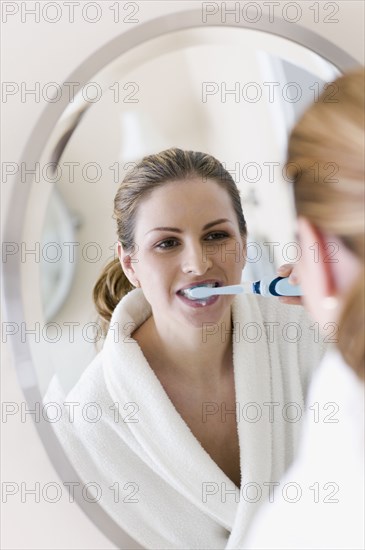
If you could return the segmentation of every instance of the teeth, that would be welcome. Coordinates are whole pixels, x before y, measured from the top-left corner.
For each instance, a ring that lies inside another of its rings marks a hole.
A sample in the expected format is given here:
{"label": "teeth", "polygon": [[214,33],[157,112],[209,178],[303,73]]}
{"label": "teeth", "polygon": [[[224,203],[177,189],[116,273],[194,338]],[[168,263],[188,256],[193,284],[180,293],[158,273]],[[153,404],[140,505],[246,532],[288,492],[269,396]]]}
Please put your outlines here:
{"label": "teeth", "polygon": [[219,284],[217,283],[205,283],[207,284],[203,284],[195,285],[193,286],[188,289],[185,289],[180,291],[184,296],[193,301],[199,301],[203,306],[206,305],[207,301],[207,299],[206,298],[202,299],[197,298],[193,298],[188,295],[187,291],[193,288],[200,287],[206,287],[213,288],[219,286]]}
{"label": "teeth", "polygon": [[216,283],[208,283],[206,284],[202,284],[193,286],[186,289],[181,290],[182,293],[184,293],[188,290],[198,287],[208,287],[212,288],[219,285]]}
{"label": "teeth", "polygon": [[201,287],[207,287],[212,288],[216,285],[214,284],[208,284],[204,285],[196,285],[192,287],[187,288],[189,289],[184,289],[181,291],[184,295],[188,293],[189,290],[194,288]]}

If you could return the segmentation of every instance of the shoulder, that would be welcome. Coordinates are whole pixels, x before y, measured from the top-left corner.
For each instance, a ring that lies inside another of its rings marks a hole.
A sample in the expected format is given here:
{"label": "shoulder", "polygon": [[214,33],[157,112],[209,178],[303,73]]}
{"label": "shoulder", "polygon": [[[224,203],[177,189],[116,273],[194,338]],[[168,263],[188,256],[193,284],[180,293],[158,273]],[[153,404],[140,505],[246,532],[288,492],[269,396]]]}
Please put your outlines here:
{"label": "shoulder", "polygon": [[[237,295],[234,302],[234,317],[241,320],[249,321],[251,320],[263,323],[267,325],[275,323],[278,335],[277,342],[281,341],[286,342],[297,339],[297,341],[309,339],[315,328],[316,323],[311,318],[303,306],[298,305],[284,304],[274,297],[264,297],[254,294],[250,295]],[[286,334],[290,328],[295,329],[299,336],[296,338],[289,336],[286,340]]]}
{"label": "shoulder", "polygon": [[313,378],[310,388],[309,396],[312,402],[319,401],[336,404],[339,409],[341,409],[342,423],[347,422],[348,426],[352,426],[350,431],[355,430],[359,430],[354,440],[361,441],[361,448],[364,449],[364,384],[349,365],[345,362],[339,350],[334,347],[330,347],[327,351],[320,365]]}
{"label": "shoulder", "polygon": [[[45,407],[49,402],[56,403],[61,413],[61,422],[54,426],[56,430],[62,431],[65,425],[76,429],[81,423],[84,427],[84,431],[88,427],[93,426],[93,418],[99,416],[104,418],[111,414],[109,408],[112,404],[112,400],[107,389],[104,378],[103,365],[103,353],[101,350],[94,358],[84,371],[77,382],[68,393],[65,393],[56,375],[53,377],[43,400]],[[85,424],[85,417],[87,421]]]}
{"label": "shoulder", "polygon": [[299,377],[304,395],[306,393],[312,373],[316,370],[322,359],[327,348],[325,341],[326,337],[320,330],[318,324],[313,321],[303,306],[284,304],[274,297],[264,297],[257,295],[238,295],[234,303],[234,317],[245,323],[257,323],[262,336],[260,342],[268,347],[272,365],[280,369],[284,378],[291,386],[295,377]]}
{"label": "shoulder", "polygon": [[103,350],[101,350],[90,363],[84,371],[75,385],[67,395],[67,399],[71,399],[89,401],[103,395],[105,386],[103,374]]}

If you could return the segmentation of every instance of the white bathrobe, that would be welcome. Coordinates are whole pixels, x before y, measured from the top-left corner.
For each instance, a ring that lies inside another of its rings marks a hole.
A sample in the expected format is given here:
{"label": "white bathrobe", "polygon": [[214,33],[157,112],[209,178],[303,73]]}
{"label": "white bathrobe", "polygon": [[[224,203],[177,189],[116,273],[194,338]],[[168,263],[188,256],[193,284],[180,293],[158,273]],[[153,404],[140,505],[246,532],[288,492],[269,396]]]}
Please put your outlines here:
{"label": "white bathrobe", "polygon": [[[236,295],[232,304],[234,373],[238,419],[237,425],[240,449],[241,489],[237,488],[204,449],[177,411],[148,363],[139,345],[130,334],[151,315],[151,308],[141,289],[134,289],[121,300],[114,311],[109,331],[102,350],[90,364],[69,394],[65,397],[54,377],[44,401],[76,402],[73,420],[69,414],[70,406],[64,408],[62,418],[54,427],[71,461],[85,483],[94,482],[100,486],[102,493],[100,503],[120,526],[144,547],[154,549],[207,549],[234,548],[242,539],[256,510],[265,500],[271,482],[278,481],[291,462],[297,448],[306,391],[312,371],[320,362],[325,346],[318,339],[312,323],[302,307],[282,304],[277,299],[251,295]],[[98,407],[86,405],[97,402]]]}
{"label": "white bathrobe", "polygon": [[[365,483],[364,476],[364,385],[344,362],[338,351],[330,349],[315,374],[308,395],[308,405],[303,424],[303,431],[298,456],[281,481],[271,502],[262,507],[252,523],[248,536],[237,543],[237,548],[255,550],[294,550],[361,550],[365,549],[364,520]],[[281,489],[295,483],[287,494]]]}

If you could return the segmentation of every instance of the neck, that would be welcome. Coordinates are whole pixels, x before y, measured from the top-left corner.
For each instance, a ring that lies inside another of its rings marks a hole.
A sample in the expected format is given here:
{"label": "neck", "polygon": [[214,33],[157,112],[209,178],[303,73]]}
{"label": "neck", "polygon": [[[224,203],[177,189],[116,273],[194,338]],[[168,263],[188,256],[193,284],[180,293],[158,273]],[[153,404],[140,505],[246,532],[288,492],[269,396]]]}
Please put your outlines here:
{"label": "neck", "polygon": [[226,317],[218,324],[206,323],[201,327],[195,327],[185,330],[184,328],[161,322],[152,316],[148,319],[149,327],[149,341],[153,350],[158,350],[155,354],[156,359],[155,363],[160,372],[168,369],[169,373],[196,383],[211,384],[217,384],[232,371],[232,328],[231,309],[228,307]]}

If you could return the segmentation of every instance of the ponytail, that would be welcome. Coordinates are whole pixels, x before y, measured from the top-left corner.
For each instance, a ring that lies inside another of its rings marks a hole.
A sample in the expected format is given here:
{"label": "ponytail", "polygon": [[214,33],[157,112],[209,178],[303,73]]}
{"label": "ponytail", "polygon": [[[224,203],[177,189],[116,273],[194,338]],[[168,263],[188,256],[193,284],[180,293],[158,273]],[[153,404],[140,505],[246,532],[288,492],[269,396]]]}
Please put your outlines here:
{"label": "ponytail", "polygon": [[106,335],[114,309],[121,299],[125,295],[134,288],[124,273],[118,258],[115,258],[106,265],[95,285],[93,291],[93,297],[96,308],[99,315],[101,328],[104,337]]}

